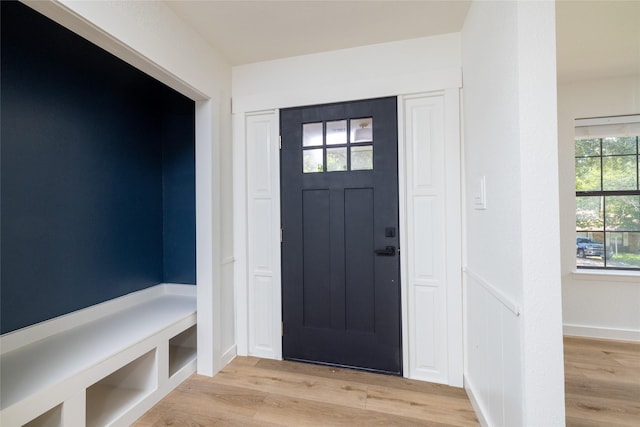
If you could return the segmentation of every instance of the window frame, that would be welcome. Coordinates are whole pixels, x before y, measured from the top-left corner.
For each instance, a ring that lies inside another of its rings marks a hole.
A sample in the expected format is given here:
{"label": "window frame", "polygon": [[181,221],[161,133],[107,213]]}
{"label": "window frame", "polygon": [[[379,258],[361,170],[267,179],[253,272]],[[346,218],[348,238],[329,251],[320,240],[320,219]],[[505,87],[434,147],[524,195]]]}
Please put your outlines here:
{"label": "window frame", "polygon": [[[601,233],[603,237],[603,266],[589,266],[575,264],[577,272],[597,271],[604,272],[627,272],[635,275],[640,272],[640,267],[634,268],[607,265],[607,255],[608,250],[607,233],[623,233],[628,232],[640,234],[640,230],[607,230],[607,197],[624,196],[640,196],[640,115],[627,115],[629,116],[606,117],[582,119],[575,119],[574,124],[575,135],[574,140],[574,164],[577,164],[577,158],[599,158],[600,176],[600,190],[575,191],[575,200],[584,197],[602,197],[602,226],[598,229],[578,230],[576,222],[574,239],[578,237],[578,233],[586,233],[589,238],[595,233]],[[604,169],[604,159],[623,156],[635,156],[636,180],[636,188],[632,190],[605,190]],[[635,137],[635,154],[619,154],[605,155],[603,151],[603,140],[610,137]],[[599,155],[576,156],[576,140],[595,139],[599,140]],[[574,181],[577,175],[577,170],[574,170]],[[577,214],[578,203],[576,203],[576,212]]]}
{"label": "window frame", "polygon": [[[302,174],[320,174],[342,172],[370,172],[374,170],[373,151],[376,145],[373,136],[373,116],[364,117],[354,116],[328,120],[306,122],[302,123],[301,133],[302,169]],[[361,148],[371,147],[371,167],[361,168],[353,168],[352,156],[353,152],[352,148]],[[328,142],[328,135],[329,133],[328,124],[345,121],[345,142],[335,143]],[[310,152],[316,150],[322,150],[322,169],[310,170],[305,170],[305,153]],[[329,169],[329,150],[338,150],[345,149],[345,169]],[[305,126],[321,125],[322,138],[319,144],[305,144],[306,139]],[[355,140],[353,129],[355,123],[369,121],[365,128],[370,126],[371,132],[371,137],[364,140]]]}

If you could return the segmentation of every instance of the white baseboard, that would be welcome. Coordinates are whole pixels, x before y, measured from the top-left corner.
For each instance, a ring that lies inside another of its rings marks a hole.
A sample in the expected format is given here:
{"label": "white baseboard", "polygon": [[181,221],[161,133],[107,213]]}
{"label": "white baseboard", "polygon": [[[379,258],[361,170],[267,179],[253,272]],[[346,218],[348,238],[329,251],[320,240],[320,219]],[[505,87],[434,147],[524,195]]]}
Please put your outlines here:
{"label": "white baseboard", "polygon": [[221,367],[223,367],[230,363],[233,360],[237,354],[236,346],[234,343],[221,357]]}
{"label": "white baseboard", "polygon": [[634,330],[611,328],[598,327],[570,324],[563,324],[563,334],[569,336],[574,336],[618,340],[640,342],[640,330]]}
{"label": "white baseboard", "polygon": [[488,427],[489,425],[485,417],[483,412],[482,407],[478,401],[473,391],[473,387],[469,381],[467,377],[464,377],[464,387],[473,409],[479,422],[482,427]]}

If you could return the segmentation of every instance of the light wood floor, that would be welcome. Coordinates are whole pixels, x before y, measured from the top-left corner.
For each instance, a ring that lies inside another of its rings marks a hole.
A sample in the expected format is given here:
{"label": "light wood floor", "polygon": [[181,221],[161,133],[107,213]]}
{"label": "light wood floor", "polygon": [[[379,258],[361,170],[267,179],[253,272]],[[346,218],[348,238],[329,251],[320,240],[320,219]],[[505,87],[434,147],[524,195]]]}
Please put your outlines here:
{"label": "light wood floor", "polygon": [[[473,426],[478,424],[464,390],[445,386],[393,377],[328,367],[245,357],[239,357],[213,378],[193,375],[135,423],[136,427],[185,426],[314,426],[367,426],[371,425],[388,426]],[[640,426],[640,343],[564,337],[565,369],[566,420],[569,427]]]}
{"label": "light wood floor", "polygon": [[138,427],[181,426],[424,426],[473,426],[479,424],[463,389],[388,376],[322,366],[244,357],[238,357],[213,378],[193,375],[142,417],[134,425]]}
{"label": "light wood floor", "polygon": [[640,426],[640,343],[570,337],[564,337],[566,420],[569,427]]}

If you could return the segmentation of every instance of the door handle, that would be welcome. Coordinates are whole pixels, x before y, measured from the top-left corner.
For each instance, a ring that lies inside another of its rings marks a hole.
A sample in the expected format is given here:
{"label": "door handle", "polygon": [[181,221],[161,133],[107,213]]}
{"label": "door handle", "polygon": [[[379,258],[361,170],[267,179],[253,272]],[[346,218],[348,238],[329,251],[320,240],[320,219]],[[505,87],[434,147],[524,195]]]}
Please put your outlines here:
{"label": "door handle", "polygon": [[387,246],[383,249],[377,249],[374,251],[376,255],[383,256],[394,256],[396,253],[396,248],[393,246]]}

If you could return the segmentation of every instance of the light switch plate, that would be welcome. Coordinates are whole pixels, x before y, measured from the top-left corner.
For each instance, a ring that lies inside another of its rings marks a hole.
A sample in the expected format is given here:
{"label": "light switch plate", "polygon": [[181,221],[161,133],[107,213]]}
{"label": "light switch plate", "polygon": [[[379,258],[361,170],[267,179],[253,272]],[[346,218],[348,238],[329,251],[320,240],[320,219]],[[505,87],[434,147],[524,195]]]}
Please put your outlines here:
{"label": "light switch plate", "polygon": [[477,185],[476,190],[474,196],[474,209],[479,210],[486,210],[487,206],[486,201],[486,176],[481,176]]}

